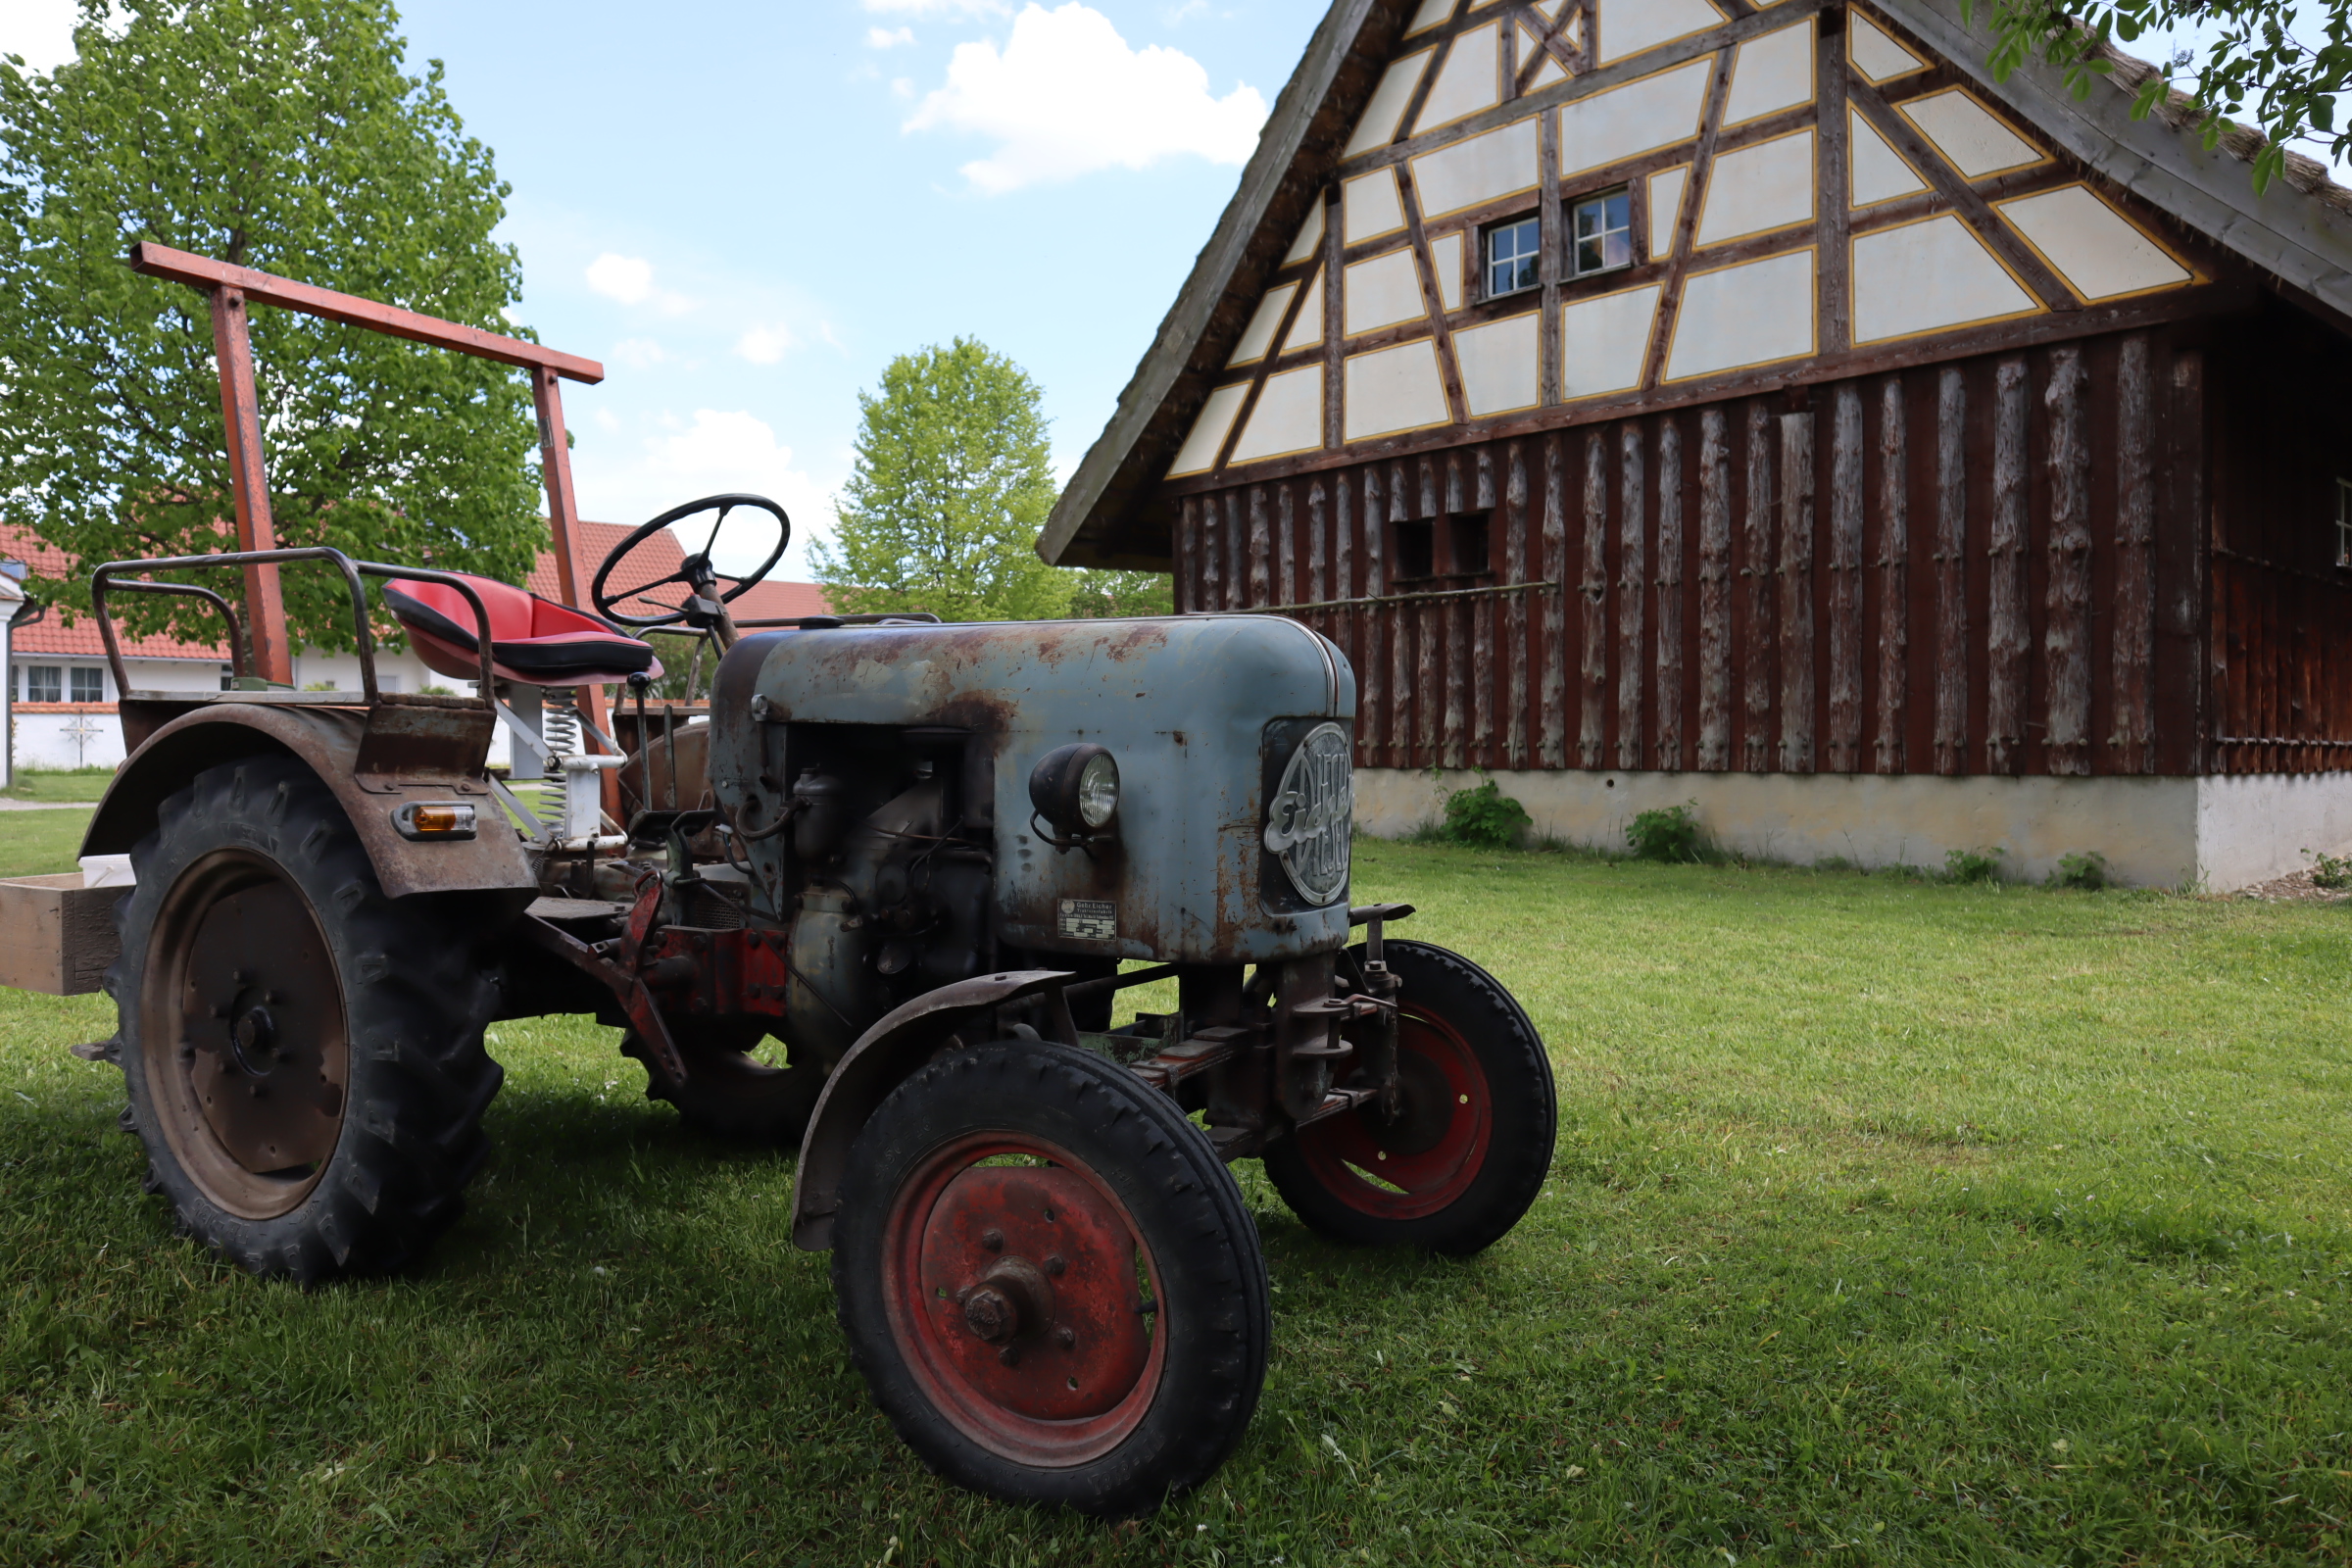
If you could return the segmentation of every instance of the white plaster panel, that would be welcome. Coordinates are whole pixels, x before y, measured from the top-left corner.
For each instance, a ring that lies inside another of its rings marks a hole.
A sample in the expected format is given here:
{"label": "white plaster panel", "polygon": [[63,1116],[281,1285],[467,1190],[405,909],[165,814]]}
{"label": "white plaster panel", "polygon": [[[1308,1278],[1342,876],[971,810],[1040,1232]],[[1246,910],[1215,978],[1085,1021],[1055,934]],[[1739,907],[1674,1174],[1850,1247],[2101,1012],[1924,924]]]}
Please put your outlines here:
{"label": "white plaster panel", "polygon": [[1451,17],[1457,0],[1423,0],[1406,29],[1407,35],[1415,34],[1441,24]]}
{"label": "white plaster panel", "polygon": [[1546,53],[1530,81],[1528,90],[1532,93],[1553,84],[1570,79],[1570,73],[1561,66],[1556,58]]}
{"label": "white plaster panel", "polygon": [[1228,362],[1230,367],[1252,363],[1264,357],[1298,287],[1298,283],[1288,283],[1269,290],[1263,297]]}
{"label": "white plaster panel", "polygon": [[1367,354],[1348,357],[1345,367],[1345,439],[1352,441],[1446,423],[1450,419],[1433,341],[1425,338]]}
{"label": "white plaster panel", "polygon": [[1853,338],[1859,344],[2035,313],[2036,303],[1959,217],[1949,214],[1857,236],[1852,240]]}
{"label": "white plaster panel", "polygon": [[1848,109],[1849,199],[1852,207],[1863,207],[1916,193],[1930,188],[1905,158],[1854,110]]}
{"label": "white plaster panel", "polygon": [[1412,160],[1412,172],[1425,220],[1466,209],[1523,190],[1533,189],[1539,182],[1539,121],[1531,117],[1462,140],[1438,151]]}
{"label": "white plaster panel", "polygon": [[1383,147],[1395,139],[1402,116],[1435,51],[1425,49],[1394,62],[1387,68],[1342,155],[1350,158]]}
{"label": "white plaster panel", "polygon": [[1522,70],[1542,52],[1542,37],[1529,23],[1522,21],[1517,30],[1516,41],[1516,58],[1518,67]]}
{"label": "white plaster panel", "polygon": [[1319,271],[1308,277],[1302,285],[1307,291],[1292,329],[1282,344],[1282,352],[1286,353],[1320,343],[1324,335],[1324,285]]}
{"label": "white plaster panel", "polygon": [[1598,55],[1602,64],[1624,59],[1691,33],[1722,24],[1724,18],[1708,0],[1600,0],[1598,14]]}
{"label": "white plaster panel", "polygon": [[1616,87],[1597,92],[1559,108],[1560,168],[1563,175],[1605,167],[1642,153],[1695,137],[1714,61],[1704,58]]}
{"label": "white plaster panel", "polygon": [[1738,47],[1726,108],[1725,124],[1734,125],[1797,105],[1810,103],[1814,96],[1815,24],[1810,16],[1800,23],[1745,41]]}
{"label": "white plaster panel", "polygon": [[1999,210],[2083,299],[2094,301],[2184,284],[2194,276],[2130,220],[2085,186],[2077,184],[1998,203]]}
{"label": "white plaster panel", "polygon": [[1849,14],[1849,53],[1855,68],[1872,83],[1879,83],[1925,69],[1927,63],[1857,10]]}
{"label": "white plaster panel", "polygon": [[1532,8],[1548,22],[1556,22],[1561,9],[1567,0],[1537,0]]}
{"label": "white plaster panel", "polygon": [[1432,266],[1443,308],[1450,312],[1462,307],[1464,294],[1466,236],[1458,231],[1439,238],[1431,243]]}
{"label": "white plaster panel", "polygon": [[1315,254],[1323,239],[1325,222],[1324,203],[1318,199],[1312,206],[1290,249],[1283,258],[1286,265],[1307,260]]}
{"label": "white plaster panel", "polygon": [[1703,200],[1695,237],[1696,245],[1704,246],[1810,222],[1814,213],[1814,131],[1807,129],[1719,155],[1714,162]]}
{"label": "white plaster panel", "polygon": [[1404,227],[1404,220],[1399,191],[1394,169],[1385,167],[1343,182],[1343,241],[1350,245]]}
{"label": "white plaster panel", "polygon": [[1412,127],[1417,134],[1491,108],[1500,101],[1498,77],[1500,23],[1493,23],[1456,34]]}
{"label": "white plaster panel", "polygon": [[1211,467],[1247,393],[1247,382],[1215,389],[1207,397],[1191,432],[1172,463],[1167,475],[1172,478],[1205,471]]}
{"label": "white plaster panel", "polygon": [[1655,283],[1580,300],[1562,307],[1561,396],[1571,400],[1639,388],[1662,285]]}
{"label": "white plaster panel", "polygon": [[1686,282],[1665,373],[1668,379],[1679,379],[1809,355],[1816,351],[1814,255],[1807,249],[1692,275]]}
{"label": "white plaster panel", "polygon": [[2037,163],[2044,155],[2018,135],[1965,90],[1952,88],[1904,103],[1898,108],[1948,162],[1966,177],[1974,179]]}
{"label": "white plaster panel", "polygon": [[[2001,846],[2003,875],[2042,881],[2065,855],[2096,850],[2128,884],[2176,887],[2192,881],[2202,864],[2207,884],[2217,891],[2263,879],[2254,867],[2298,865],[2297,846],[2322,849],[2330,821],[2352,826],[2352,773],[2323,774],[2290,781],[2111,776],[2086,778],[1619,771],[1496,770],[1492,776],[1534,818],[1530,832],[1621,855],[1634,814],[1694,801],[1703,837],[1726,852],[1801,864],[1836,856],[1873,869],[1900,864],[1939,868],[1949,849]],[[1484,774],[1359,767],[1353,775],[1353,812],[1359,832],[1397,836],[1443,814],[1440,790],[1476,787]],[[2260,811],[2283,806],[2285,821],[2314,825],[2307,836],[2288,826],[2266,827]],[[2242,833],[2243,850],[2229,849],[2232,829]]]}
{"label": "white plaster panel", "polygon": [[1236,444],[1230,461],[1235,464],[1268,459],[1323,446],[1323,368],[1318,364],[1269,376]]}
{"label": "white plaster panel", "polygon": [[1413,252],[1407,247],[1348,266],[1343,273],[1345,332],[1352,335],[1426,317],[1427,312]]}
{"label": "white plaster panel", "polygon": [[1475,418],[1536,407],[1539,402],[1539,345],[1541,313],[1528,313],[1454,332],[1452,338],[1467,413]]}
{"label": "white plaster panel", "polygon": [[1678,220],[1691,167],[1687,164],[1650,175],[1647,196],[1649,220],[1649,259],[1663,259],[1671,254]]}

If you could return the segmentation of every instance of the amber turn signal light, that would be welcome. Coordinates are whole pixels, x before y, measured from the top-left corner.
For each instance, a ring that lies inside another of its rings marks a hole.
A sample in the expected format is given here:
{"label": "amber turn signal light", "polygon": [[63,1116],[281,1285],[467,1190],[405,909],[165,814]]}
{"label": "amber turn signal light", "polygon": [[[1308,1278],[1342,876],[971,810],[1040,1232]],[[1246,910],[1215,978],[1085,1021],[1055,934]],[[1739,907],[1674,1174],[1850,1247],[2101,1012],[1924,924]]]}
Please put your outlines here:
{"label": "amber turn signal light", "polygon": [[451,802],[411,802],[403,805],[392,813],[394,825],[403,837],[412,840],[470,840],[476,836],[476,808],[472,803]]}

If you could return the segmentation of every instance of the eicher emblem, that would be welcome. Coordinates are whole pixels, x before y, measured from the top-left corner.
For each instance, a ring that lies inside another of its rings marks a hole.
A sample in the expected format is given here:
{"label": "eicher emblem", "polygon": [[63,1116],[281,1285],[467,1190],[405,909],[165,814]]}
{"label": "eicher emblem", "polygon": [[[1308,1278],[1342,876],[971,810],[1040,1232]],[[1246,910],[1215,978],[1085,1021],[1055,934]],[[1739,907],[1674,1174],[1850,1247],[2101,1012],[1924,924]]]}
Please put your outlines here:
{"label": "eicher emblem", "polygon": [[1340,897],[1348,887],[1351,826],[1351,748],[1345,728],[1327,722],[1309,732],[1291,755],[1270,807],[1262,841],[1267,851],[1277,856],[1295,889],[1311,905],[1324,905]]}

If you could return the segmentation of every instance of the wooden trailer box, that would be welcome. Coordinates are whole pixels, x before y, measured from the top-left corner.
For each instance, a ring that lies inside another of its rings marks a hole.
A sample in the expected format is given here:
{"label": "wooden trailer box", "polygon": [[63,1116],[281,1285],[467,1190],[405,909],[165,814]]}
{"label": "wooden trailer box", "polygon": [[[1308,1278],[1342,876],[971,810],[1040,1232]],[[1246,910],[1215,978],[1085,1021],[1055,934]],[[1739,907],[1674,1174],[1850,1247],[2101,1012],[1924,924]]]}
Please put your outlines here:
{"label": "wooden trailer box", "polygon": [[112,917],[113,905],[129,890],[124,886],[85,887],[83,873],[75,872],[0,880],[0,985],[56,995],[79,995],[100,991],[105,970],[118,954],[119,944]]}

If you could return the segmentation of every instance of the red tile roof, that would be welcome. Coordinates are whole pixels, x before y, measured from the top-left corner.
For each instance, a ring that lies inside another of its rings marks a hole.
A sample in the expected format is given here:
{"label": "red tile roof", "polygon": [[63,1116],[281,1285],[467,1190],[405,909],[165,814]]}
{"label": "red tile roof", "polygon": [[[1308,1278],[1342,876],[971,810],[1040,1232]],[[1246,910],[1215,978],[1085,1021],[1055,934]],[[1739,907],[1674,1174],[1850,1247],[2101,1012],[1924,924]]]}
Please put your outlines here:
{"label": "red tile roof", "polygon": [[[13,655],[104,658],[104,649],[95,620],[83,614],[69,628],[53,607],[31,625],[19,625],[10,639]],[[826,613],[829,607],[818,585],[771,579],[757,586],[732,606],[739,618],[776,618]],[[666,531],[639,546],[613,583],[622,587],[651,581],[676,569],[684,555],[674,536]],[[126,658],[227,661],[225,643],[189,643],[159,635],[124,640],[122,651]],[[68,567],[66,555],[20,530],[0,526],[0,559],[24,561],[38,573],[56,577]],[[583,521],[576,544],[585,567],[581,588],[584,595],[597,564],[631,530],[625,525]],[[541,554],[526,583],[530,590],[560,601],[561,597],[553,550]]]}

